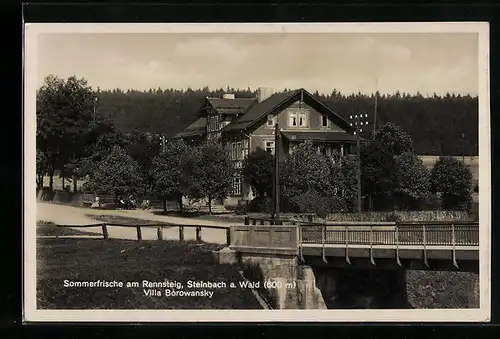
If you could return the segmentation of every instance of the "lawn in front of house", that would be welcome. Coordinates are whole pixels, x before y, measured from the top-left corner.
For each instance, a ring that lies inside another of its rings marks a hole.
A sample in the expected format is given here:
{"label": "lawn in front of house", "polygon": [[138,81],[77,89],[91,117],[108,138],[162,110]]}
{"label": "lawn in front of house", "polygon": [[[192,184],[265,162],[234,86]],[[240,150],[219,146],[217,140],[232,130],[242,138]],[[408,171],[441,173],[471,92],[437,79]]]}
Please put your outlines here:
{"label": "lawn in front of house", "polygon": [[[171,241],[146,241],[138,242],[125,240],[77,239],[37,239],[37,309],[261,309],[260,305],[249,289],[241,289],[238,285],[242,278],[238,272],[238,267],[230,265],[216,265],[211,252],[222,246],[203,243]],[[183,291],[199,291],[206,290],[214,293],[210,296],[182,296],[168,297],[164,295],[146,295],[145,290],[157,290],[164,292],[164,288],[143,288],[142,283],[144,279],[154,282],[180,282],[183,286]],[[98,280],[126,282],[138,282],[141,286],[128,288],[82,287],[64,287],[65,281],[70,282],[93,282]],[[236,288],[187,288],[187,281],[208,281],[225,282],[228,287],[231,282],[235,284]]]}

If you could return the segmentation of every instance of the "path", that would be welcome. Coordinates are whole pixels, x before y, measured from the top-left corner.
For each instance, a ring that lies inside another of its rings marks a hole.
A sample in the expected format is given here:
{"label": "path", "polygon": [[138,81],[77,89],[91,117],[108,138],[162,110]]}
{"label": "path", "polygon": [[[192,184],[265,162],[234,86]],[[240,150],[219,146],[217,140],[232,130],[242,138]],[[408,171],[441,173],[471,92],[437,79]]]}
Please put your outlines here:
{"label": "path", "polygon": [[[51,221],[57,224],[72,225],[81,225],[98,223],[98,221],[85,215],[109,215],[136,218],[145,220],[167,222],[176,224],[191,225],[217,225],[221,226],[242,225],[242,223],[235,222],[202,220],[194,218],[188,218],[168,216],[156,215],[149,211],[139,210],[99,210],[47,203],[41,202],[37,202],[37,220]],[[203,228],[202,231],[202,240],[210,243],[225,244],[226,240],[226,230],[210,229]],[[115,227],[109,227],[108,230],[110,238],[137,240],[136,228]],[[157,239],[157,232],[155,228],[142,228],[142,236],[144,240],[152,240]],[[178,239],[178,227],[167,228],[166,227],[163,232],[164,239]],[[184,234],[185,240],[195,239],[195,228],[185,228]],[[95,232],[102,233],[101,227],[89,228],[74,228],[81,231]]]}

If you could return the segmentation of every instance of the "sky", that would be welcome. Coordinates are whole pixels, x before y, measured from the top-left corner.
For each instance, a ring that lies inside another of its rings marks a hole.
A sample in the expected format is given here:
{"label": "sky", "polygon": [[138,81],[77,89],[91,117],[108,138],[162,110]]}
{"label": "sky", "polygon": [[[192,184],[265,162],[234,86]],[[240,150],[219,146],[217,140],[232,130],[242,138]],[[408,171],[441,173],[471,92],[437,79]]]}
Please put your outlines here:
{"label": "sky", "polygon": [[311,92],[316,91],[327,94],[334,89],[346,94],[361,92],[371,94],[377,89],[382,93],[419,93],[426,95],[452,93],[478,95],[478,35],[473,33],[259,33],[218,34],[214,33],[145,33],[138,34],[121,33],[53,33],[38,35],[38,84],[41,85],[45,76],[52,74],[65,78],[73,75],[87,79],[92,88],[109,89],[115,88],[145,90],[152,88],[198,89],[207,86],[212,89],[229,87],[243,89],[263,86],[276,90],[303,88]]}

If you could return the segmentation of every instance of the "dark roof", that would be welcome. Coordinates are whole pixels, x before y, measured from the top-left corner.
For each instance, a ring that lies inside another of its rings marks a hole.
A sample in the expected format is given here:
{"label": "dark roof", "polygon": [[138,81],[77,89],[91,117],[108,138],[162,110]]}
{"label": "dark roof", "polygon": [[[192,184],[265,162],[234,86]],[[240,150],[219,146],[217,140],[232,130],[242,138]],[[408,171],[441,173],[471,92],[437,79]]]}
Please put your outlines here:
{"label": "dark roof", "polygon": [[232,99],[216,98],[207,98],[208,102],[212,105],[212,107],[216,110],[221,114],[243,114],[253,103],[257,102],[256,98],[236,98]]}
{"label": "dark roof", "polygon": [[206,131],[206,117],[201,117],[196,120],[188,126],[181,131],[176,134],[174,138],[180,138],[199,135],[203,135]]}
{"label": "dark roof", "polygon": [[[285,131],[281,134],[289,140],[302,141],[308,140],[319,141],[325,141],[323,142],[332,141],[345,141],[352,142],[356,141],[356,136],[346,132],[317,131]],[[360,138],[362,140],[364,139]]]}
{"label": "dark roof", "polygon": [[241,117],[234,122],[224,127],[223,132],[244,129],[248,128],[261,118],[265,116],[275,109],[288,101],[301,91],[300,89],[296,90],[279,93],[274,94],[265,100],[261,102],[256,102],[254,105],[250,106],[249,110]]}
{"label": "dark roof", "polygon": [[293,103],[293,99],[298,99],[300,92],[304,102],[319,112],[326,115],[339,127],[348,132],[354,131],[348,122],[326,105],[315,98],[308,92],[304,88],[294,90],[275,94],[262,102],[253,104],[245,114],[235,121],[223,128],[222,132],[229,132],[239,130],[244,130],[256,124],[277,109],[284,105]]}

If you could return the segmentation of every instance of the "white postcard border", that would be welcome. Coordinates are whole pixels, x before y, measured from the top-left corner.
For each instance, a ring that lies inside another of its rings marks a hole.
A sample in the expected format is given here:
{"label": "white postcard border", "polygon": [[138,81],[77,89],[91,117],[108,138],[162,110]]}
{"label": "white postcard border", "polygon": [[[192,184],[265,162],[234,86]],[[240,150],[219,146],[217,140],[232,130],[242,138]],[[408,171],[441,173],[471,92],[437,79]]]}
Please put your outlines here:
{"label": "white postcard border", "polygon": [[[87,23],[26,23],[24,35],[24,137],[24,183],[23,187],[24,225],[24,272],[23,319],[27,322],[226,322],[484,322],[490,320],[491,304],[491,158],[489,90],[489,23],[471,22],[452,22],[442,23],[284,23],[226,24],[204,23],[189,24]],[[480,309],[468,309],[360,310],[282,310],[276,311],[256,310],[36,310],[36,185],[35,181],[36,161],[36,101],[37,79],[37,38],[39,34],[62,33],[78,33],[283,33],[469,33],[476,33],[480,36],[478,49],[479,57],[479,167],[480,255]]]}

